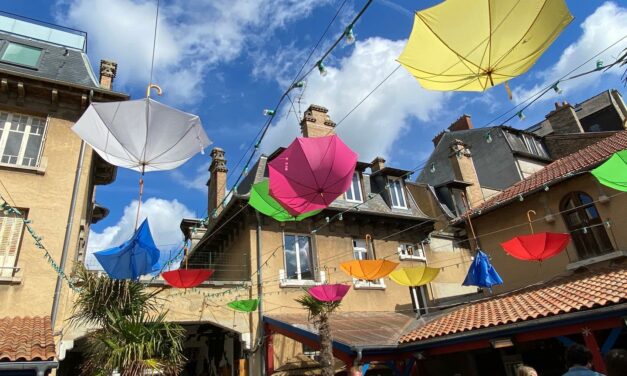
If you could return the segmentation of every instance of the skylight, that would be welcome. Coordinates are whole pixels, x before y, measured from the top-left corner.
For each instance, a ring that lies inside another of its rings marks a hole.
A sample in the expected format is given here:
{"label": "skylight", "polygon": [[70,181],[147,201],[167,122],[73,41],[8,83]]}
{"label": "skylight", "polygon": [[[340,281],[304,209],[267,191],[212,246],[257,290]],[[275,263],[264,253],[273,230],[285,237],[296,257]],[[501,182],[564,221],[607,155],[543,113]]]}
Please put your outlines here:
{"label": "skylight", "polygon": [[37,67],[42,51],[42,50],[38,48],[16,43],[9,42],[7,46],[4,50],[0,59],[2,61],[35,68]]}

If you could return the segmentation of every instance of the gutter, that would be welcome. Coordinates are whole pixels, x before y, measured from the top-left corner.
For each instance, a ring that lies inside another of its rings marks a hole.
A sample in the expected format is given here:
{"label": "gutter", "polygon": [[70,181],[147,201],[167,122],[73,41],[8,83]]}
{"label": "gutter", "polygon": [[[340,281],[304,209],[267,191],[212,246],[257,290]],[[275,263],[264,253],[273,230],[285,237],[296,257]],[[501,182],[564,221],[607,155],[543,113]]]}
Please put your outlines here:
{"label": "gutter", "polygon": [[258,329],[261,353],[260,370],[261,370],[260,375],[265,376],[266,374],[265,363],[266,353],[267,351],[264,339],[265,333],[263,315],[263,291],[262,260],[261,261],[262,253],[262,220],[259,212],[255,211],[257,221],[256,232],[256,243],[257,272],[258,306],[257,310],[258,312]]}
{"label": "gutter", "polygon": [[36,372],[37,376],[44,376],[48,370],[58,368],[59,364],[57,361],[33,361],[31,362],[0,362],[0,371],[11,371],[28,370],[32,370]]}

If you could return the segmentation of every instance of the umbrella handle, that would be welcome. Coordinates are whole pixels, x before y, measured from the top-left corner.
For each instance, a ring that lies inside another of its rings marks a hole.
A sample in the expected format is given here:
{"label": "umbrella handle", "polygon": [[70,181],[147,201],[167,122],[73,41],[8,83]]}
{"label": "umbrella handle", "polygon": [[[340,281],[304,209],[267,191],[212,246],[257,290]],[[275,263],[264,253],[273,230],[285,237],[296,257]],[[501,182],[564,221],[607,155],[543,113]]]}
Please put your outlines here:
{"label": "umbrella handle", "polygon": [[146,97],[148,98],[150,97],[151,89],[156,89],[158,95],[161,96],[163,92],[160,86],[151,83],[151,84],[148,85],[146,91]]}
{"label": "umbrella handle", "polygon": [[534,231],[531,218],[531,213],[533,213],[533,215],[536,215],[536,212],[533,210],[528,210],[527,212],[527,216],[529,224],[531,231],[532,235],[534,232]]}

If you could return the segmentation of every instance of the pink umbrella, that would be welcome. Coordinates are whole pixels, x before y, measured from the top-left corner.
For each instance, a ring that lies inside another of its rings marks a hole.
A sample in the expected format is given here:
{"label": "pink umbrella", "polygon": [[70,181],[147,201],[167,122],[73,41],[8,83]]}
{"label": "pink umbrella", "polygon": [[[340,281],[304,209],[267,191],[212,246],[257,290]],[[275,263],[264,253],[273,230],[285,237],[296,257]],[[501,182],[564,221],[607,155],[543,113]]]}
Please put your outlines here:
{"label": "pink umbrella", "polygon": [[351,286],[342,284],[326,284],[322,285],[313,287],[308,290],[309,294],[313,296],[316,299],[323,302],[333,302],[337,301],[342,300],[349,290]]}
{"label": "pink umbrella", "polygon": [[347,190],[351,183],[357,160],[357,154],[344,144],[337,135],[309,138],[298,138],[285,150],[269,163],[270,194],[276,200],[292,215],[296,216],[307,212],[326,208],[339,196]]}

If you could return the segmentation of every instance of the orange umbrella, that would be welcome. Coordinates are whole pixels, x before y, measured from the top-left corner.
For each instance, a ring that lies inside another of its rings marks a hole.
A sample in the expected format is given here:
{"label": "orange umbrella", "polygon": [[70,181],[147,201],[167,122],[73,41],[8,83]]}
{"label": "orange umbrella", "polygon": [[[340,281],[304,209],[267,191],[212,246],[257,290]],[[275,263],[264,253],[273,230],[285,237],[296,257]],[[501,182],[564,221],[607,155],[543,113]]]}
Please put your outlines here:
{"label": "orange umbrella", "polygon": [[391,273],[398,265],[398,263],[386,260],[354,260],[341,263],[340,268],[348,274],[356,278],[370,281],[379,279],[384,277]]}

